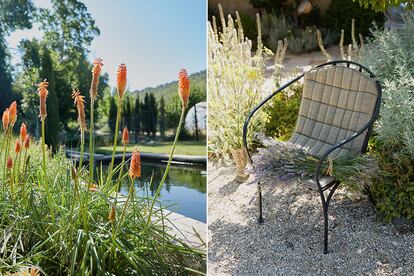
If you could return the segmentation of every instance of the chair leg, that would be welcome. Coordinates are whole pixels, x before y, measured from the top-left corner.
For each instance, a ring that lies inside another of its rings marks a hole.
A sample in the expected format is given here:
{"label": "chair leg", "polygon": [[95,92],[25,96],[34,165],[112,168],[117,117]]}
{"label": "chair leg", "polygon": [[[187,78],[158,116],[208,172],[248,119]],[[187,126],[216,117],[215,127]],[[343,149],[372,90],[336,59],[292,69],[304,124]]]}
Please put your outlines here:
{"label": "chair leg", "polygon": [[322,203],[323,207],[324,219],[324,254],[327,254],[328,252],[328,229],[329,225],[328,212],[330,202],[334,193],[338,186],[339,186],[340,182],[338,181],[332,188],[328,195],[328,196],[325,203]]}
{"label": "chair leg", "polygon": [[260,182],[258,182],[258,202],[259,212],[258,223],[261,224],[262,224],[264,220],[263,219],[262,202],[262,194],[261,189]]}
{"label": "chair leg", "polygon": [[329,224],[328,217],[328,205],[323,204],[323,208],[324,222],[324,254],[327,254],[328,252],[328,222]]}

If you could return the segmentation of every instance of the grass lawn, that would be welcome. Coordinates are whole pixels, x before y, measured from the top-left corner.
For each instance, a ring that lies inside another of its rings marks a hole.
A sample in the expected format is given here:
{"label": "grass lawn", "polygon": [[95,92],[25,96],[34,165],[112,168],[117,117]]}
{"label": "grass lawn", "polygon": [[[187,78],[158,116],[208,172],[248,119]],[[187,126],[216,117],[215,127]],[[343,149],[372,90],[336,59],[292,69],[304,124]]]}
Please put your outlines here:
{"label": "grass lawn", "polygon": [[[177,145],[175,150],[175,154],[180,155],[189,155],[206,156],[206,142],[182,141],[177,143]],[[138,145],[132,144],[128,145],[126,151],[131,152],[137,147],[141,152],[156,153],[160,153],[169,154],[172,146],[172,141],[162,142],[144,143],[136,144]],[[105,146],[103,147],[97,147],[96,150],[97,153],[106,154],[112,154],[112,146]],[[124,147],[120,145],[121,146],[117,146],[117,153],[122,153]]]}

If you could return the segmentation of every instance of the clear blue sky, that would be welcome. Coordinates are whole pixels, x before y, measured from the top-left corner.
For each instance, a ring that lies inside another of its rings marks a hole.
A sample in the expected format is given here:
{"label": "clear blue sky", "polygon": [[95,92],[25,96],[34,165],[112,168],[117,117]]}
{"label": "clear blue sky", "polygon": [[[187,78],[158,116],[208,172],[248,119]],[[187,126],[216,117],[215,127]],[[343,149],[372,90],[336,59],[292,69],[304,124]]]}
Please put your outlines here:
{"label": "clear blue sky", "polygon": [[[100,36],[95,38],[91,45],[89,58],[92,62],[95,57],[102,57],[104,64],[103,71],[109,73],[110,83],[113,87],[116,82],[116,72],[118,64],[124,62],[128,69],[128,86],[130,90],[140,89],[150,86],[154,86],[176,80],[179,68],[186,68],[191,73],[206,69],[206,0],[120,0],[116,1],[106,0],[83,0],[101,32]],[[8,39],[11,47],[15,49],[21,38],[41,37],[42,35],[35,25],[32,30],[24,30],[13,33]],[[36,6],[45,7],[51,7],[50,0],[34,0]],[[13,56],[13,62],[18,62],[18,56]],[[12,55],[16,55],[16,51],[12,51]]]}

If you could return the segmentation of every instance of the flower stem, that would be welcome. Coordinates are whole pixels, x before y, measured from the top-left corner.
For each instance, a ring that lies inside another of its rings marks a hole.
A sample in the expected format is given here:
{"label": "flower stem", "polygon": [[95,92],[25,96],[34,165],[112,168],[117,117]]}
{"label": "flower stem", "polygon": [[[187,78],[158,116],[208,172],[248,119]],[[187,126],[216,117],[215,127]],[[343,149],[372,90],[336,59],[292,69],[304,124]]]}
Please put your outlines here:
{"label": "flower stem", "polygon": [[82,168],[83,157],[84,151],[84,144],[85,140],[84,135],[85,137],[84,132],[84,131],[85,130],[81,129],[81,142],[80,155],[79,162],[78,173],[79,175]]}
{"label": "flower stem", "polygon": [[43,170],[44,176],[46,179],[46,161],[45,144],[45,119],[42,119],[41,121],[42,141],[42,158]]}
{"label": "flower stem", "polygon": [[154,206],[155,203],[157,199],[165,181],[168,175],[170,167],[174,153],[176,145],[178,141],[179,135],[184,121],[185,109],[183,106],[181,113],[180,120],[177,128],[175,137],[170,154],[166,169],[161,180],[159,185],[153,198],[148,216],[147,222],[147,226],[148,228],[150,222]]}
{"label": "flower stem", "polygon": [[41,125],[42,137],[42,161],[43,171],[46,196],[51,214],[52,218],[54,218],[54,212],[53,208],[55,208],[51,205],[52,203],[52,201],[49,190],[49,186],[47,174],[46,163],[46,158],[45,139],[45,118],[42,118],[41,121],[42,127]]}
{"label": "flower stem", "polygon": [[122,176],[125,159],[126,149],[126,144],[124,144],[123,150],[123,154],[121,164],[121,166],[118,178],[118,189],[119,187],[119,182]]}
{"label": "flower stem", "polygon": [[88,192],[89,190],[89,185],[93,183],[94,177],[94,138],[94,101],[95,100],[91,99],[90,122],[90,128],[89,147],[89,181],[87,184]]}
{"label": "flower stem", "polygon": [[111,176],[114,164],[115,152],[116,152],[117,140],[119,124],[119,122],[121,114],[122,106],[121,108],[122,102],[120,97],[118,97],[118,101],[117,114],[115,127],[114,140],[112,156],[110,165],[109,169],[108,178],[108,180]]}
{"label": "flower stem", "polygon": [[124,218],[125,216],[126,210],[129,204],[129,202],[133,196],[134,192],[134,180],[131,178],[130,177],[131,181],[129,192],[125,203],[124,204],[119,221],[114,233],[114,237],[113,235],[114,238],[118,232],[120,227],[123,223]]}
{"label": "flower stem", "polygon": [[5,182],[5,177],[7,177],[6,172],[6,163],[8,155],[9,147],[9,140],[10,128],[8,128],[5,134],[4,142],[5,146],[5,153],[4,160],[3,177],[3,182]]}

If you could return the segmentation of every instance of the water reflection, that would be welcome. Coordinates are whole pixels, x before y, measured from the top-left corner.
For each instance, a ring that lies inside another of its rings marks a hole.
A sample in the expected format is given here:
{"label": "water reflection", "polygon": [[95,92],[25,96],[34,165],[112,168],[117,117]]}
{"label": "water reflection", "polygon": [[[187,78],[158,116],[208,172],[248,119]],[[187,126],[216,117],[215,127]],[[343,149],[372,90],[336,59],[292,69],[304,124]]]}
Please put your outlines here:
{"label": "water reflection", "polygon": [[[206,223],[206,183],[205,168],[195,166],[172,165],[170,169],[169,173],[160,194],[159,199],[166,208],[170,210]],[[142,175],[141,179],[135,182],[137,196],[144,197],[150,197],[154,196],[159,184],[165,169],[165,164],[153,163],[142,163]],[[127,194],[128,190],[128,182],[124,181],[121,186],[121,193]],[[153,174],[153,180],[151,185],[150,180]]]}

